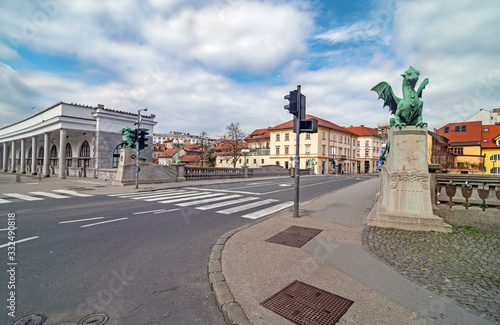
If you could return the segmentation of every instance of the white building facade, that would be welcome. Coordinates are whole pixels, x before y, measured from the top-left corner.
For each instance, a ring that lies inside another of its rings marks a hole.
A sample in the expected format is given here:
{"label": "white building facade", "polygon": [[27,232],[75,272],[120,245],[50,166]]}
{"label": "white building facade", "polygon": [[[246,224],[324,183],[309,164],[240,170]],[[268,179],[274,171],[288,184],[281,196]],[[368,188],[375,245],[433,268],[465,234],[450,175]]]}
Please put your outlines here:
{"label": "white building facade", "polygon": [[[0,169],[5,172],[36,174],[40,173],[44,177],[57,174],[61,179],[67,176],[93,177],[97,178],[100,170],[112,169],[118,166],[122,134],[119,130],[126,126],[133,128],[137,120],[138,114],[108,109],[99,103],[96,107],[60,102],[22,121],[0,128]],[[155,123],[153,114],[145,116],[141,114],[141,128],[149,128],[148,147],[140,152],[150,163],[152,159],[152,136]]]}

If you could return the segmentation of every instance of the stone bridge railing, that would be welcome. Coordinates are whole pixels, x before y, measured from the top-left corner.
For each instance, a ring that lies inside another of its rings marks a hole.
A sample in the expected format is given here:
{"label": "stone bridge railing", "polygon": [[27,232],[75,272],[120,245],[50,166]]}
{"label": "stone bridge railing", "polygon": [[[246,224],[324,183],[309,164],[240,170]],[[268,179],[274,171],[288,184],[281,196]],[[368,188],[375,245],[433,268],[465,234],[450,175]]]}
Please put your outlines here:
{"label": "stone bridge railing", "polygon": [[289,171],[280,166],[271,165],[267,166],[263,166],[260,168],[230,168],[208,167],[200,167],[184,166],[184,176],[186,180],[205,179],[216,179],[239,178],[265,177],[280,176],[285,176],[289,175]]}
{"label": "stone bridge railing", "polygon": [[454,204],[464,205],[467,209],[470,205],[484,208],[488,207],[493,208],[500,206],[500,176],[489,175],[447,174],[436,173],[436,200],[443,203],[448,203],[450,206]]}

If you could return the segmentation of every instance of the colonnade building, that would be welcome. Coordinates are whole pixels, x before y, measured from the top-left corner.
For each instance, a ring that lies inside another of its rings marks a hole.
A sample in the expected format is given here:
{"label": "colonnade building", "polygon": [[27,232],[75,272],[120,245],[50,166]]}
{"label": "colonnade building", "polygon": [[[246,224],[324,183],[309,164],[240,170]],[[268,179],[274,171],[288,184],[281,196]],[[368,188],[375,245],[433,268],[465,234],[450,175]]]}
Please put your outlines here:
{"label": "colonnade building", "polygon": [[[68,176],[92,177],[97,178],[99,173],[110,169],[117,168],[119,161],[119,153],[122,143],[122,134],[120,130],[126,126],[133,128],[138,118],[138,114],[109,109],[100,104],[95,107],[77,104],[60,102],[28,118],[7,126],[0,128],[0,168],[3,172],[41,174],[44,178],[53,175],[57,175],[61,178]],[[152,138],[155,114],[141,115],[141,128],[149,129],[148,142],[150,146],[140,152],[150,163],[152,159]]]}

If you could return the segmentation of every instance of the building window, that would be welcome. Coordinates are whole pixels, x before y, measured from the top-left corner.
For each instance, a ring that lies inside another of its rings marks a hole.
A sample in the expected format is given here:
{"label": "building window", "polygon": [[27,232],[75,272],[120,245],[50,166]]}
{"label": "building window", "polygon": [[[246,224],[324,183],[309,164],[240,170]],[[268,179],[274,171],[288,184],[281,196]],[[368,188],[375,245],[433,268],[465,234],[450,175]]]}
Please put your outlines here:
{"label": "building window", "polygon": [[444,134],[448,134],[450,129],[450,127],[445,127],[443,132]]}
{"label": "building window", "polygon": [[488,139],[483,139],[483,143],[488,143]]}
{"label": "building window", "polygon": [[368,157],[369,155],[369,149],[365,150],[365,157]]}
{"label": "building window", "polygon": [[287,146],[285,146],[285,154],[289,154],[289,147]]}
{"label": "building window", "polygon": [[493,154],[495,155],[491,155],[489,159],[492,161],[496,161],[500,160],[500,154]]}
{"label": "building window", "polygon": [[500,167],[494,167],[490,169],[490,174],[500,174]]}
{"label": "building window", "polygon": [[369,141],[366,141],[365,144],[365,146],[369,146]]}
{"label": "building window", "polygon": [[465,125],[456,125],[454,131],[456,133],[463,132],[467,132],[467,126]]}
{"label": "building window", "polygon": [[310,133],[306,133],[306,139],[311,139],[311,134]]}
{"label": "building window", "polygon": [[51,149],[50,156],[50,166],[58,166],[57,150],[56,145],[53,145]]}
{"label": "building window", "polygon": [[305,152],[306,154],[310,154],[310,146],[305,146]]}
{"label": "building window", "polygon": [[280,134],[276,134],[276,141],[279,142],[280,140]]}
{"label": "building window", "polygon": [[90,147],[88,141],[85,140],[81,147],[79,155],[80,159],[79,158],[78,163],[79,167],[89,167],[90,159]]}
{"label": "building window", "polygon": [[[67,143],[66,145],[65,152],[65,157],[68,158],[72,158],[72,148],[70,144],[71,143]],[[71,167],[72,165],[72,159],[66,159],[65,163],[66,167]]]}
{"label": "building window", "polygon": [[463,148],[449,148],[450,152],[455,154],[458,155],[463,155]]}
{"label": "building window", "polygon": [[253,161],[254,164],[257,164],[257,160],[255,158]]}
{"label": "building window", "polygon": [[489,132],[489,128],[484,128],[484,132]]}
{"label": "building window", "polygon": [[326,132],[322,132],[322,140],[326,140]]}
{"label": "building window", "polygon": [[322,146],[322,155],[324,156],[326,153],[326,146]]}
{"label": "building window", "polygon": [[120,150],[123,146],[123,143],[122,143],[118,145],[114,148],[113,155],[112,168],[117,168],[119,164],[120,156]]}
{"label": "building window", "polygon": [[276,147],[276,155],[279,155],[280,153],[280,147]]}
{"label": "building window", "polygon": [[289,133],[286,133],[285,136],[285,141],[289,141]]}
{"label": "building window", "polygon": [[264,159],[261,159],[261,164],[264,164]]}

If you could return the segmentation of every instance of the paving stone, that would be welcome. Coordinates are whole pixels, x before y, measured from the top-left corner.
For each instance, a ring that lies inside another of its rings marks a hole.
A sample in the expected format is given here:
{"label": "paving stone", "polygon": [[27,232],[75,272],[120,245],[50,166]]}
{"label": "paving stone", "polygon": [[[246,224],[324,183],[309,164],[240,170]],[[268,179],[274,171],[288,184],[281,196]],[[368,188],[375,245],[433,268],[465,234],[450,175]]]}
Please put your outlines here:
{"label": "paving stone", "polygon": [[427,288],[432,291],[436,291],[456,300],[460,305],[469,307],[476,314],[495,322],[500,322],[500,310],[498,302],[500,291],[500,233],[497,229],[493,229],[463,226],[459,227],[453,226],[453,232],[448,234],[436,232],[408,231],[367,226],[364,242],[372,253],[385,262],[405,277]]}

